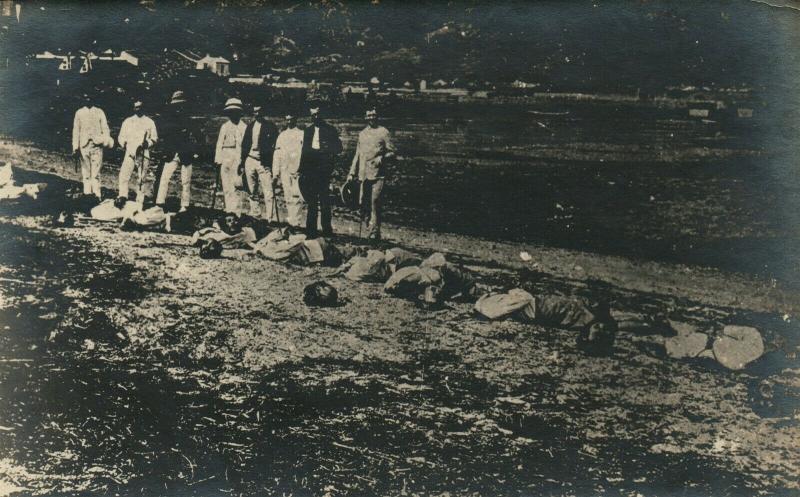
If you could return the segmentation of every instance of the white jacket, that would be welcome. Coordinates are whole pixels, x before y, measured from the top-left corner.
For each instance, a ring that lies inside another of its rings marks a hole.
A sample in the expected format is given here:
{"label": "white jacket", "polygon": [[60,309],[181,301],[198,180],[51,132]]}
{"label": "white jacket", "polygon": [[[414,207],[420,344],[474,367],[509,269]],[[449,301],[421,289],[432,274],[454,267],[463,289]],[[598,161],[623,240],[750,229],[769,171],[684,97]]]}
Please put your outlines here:
{"label": "white jacket", "polygon": [[138,147],[146,140],[147,142],[147,148],[144,154],[149,156],[149,148],[153,147],[158,139],[157,131],[154,121],[150,118],[146,116],[142,116],[132,115],[123,121],[118,138],[118,142],[121,147],[125,149],[127,155],[134,156]]}
{"label": "white jacket", "polygon": [[283,173],[290,174],[297,174],[300,165],[300,161],[304,138],[304,131],[298,127],[285,130],[279,134],[276,141],[275,150],[273,157],[273,173],[277,179]]}
{"label": "white jacket", "polygon": [[90,141],[94,144],[100,146],[113,147],[113,142],[105,114],[102,109],[93,106],[88,108],[84,106],[76,111],[74,119],[72,141],[72,149],[74,150],[85,147]]}
{"label": "white jacket", "polygon": [[245,122],[241,120],[236,125],[232,121],[228,120],[221,126],[216,146],[214,162],[221,165],[226,162],[241,161],[241,151],[242,143],[247,126]]}

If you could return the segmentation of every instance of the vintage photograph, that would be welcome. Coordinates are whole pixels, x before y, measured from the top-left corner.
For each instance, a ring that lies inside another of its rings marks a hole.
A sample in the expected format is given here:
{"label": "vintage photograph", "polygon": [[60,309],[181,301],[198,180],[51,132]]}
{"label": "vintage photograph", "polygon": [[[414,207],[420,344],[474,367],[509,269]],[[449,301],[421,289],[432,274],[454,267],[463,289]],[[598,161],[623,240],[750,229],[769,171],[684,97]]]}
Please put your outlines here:
{"label": "vintage photograph", "polygon": [[0,1],[0,497],[53,496],[310,496],[529,497],[794,496],[800,491],[800,0],[458,1],[254,0]]}

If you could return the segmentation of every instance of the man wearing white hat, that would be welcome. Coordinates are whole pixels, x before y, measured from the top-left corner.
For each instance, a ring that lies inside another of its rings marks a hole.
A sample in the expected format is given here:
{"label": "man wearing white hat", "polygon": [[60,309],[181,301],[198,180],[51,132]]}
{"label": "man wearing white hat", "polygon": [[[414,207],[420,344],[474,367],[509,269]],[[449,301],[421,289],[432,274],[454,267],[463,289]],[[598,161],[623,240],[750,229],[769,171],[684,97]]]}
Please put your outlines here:
{"label": "man wearing white hat", "polygon": [[112,148],[114,143],[109,129],[106,116],[101,108],[94,106],[92,99],[88,93],[84,95],[85,105],[76,111],[74,118],[72,141],[73,154],[80,157],[84,196],[94,194],[99,200],[101,197],[100,170],[102,166],[103,154],[103,147]]}
{"label": "man wearing white hat", "polygon": [[143,204],[145,199],[146,181],[150,160],[150,150],[156,144],[158,137],[155,124],[151,118],[144,115],[141,101],[136,101],[133,106],[134,114],[123,121],[118,138],[118,143],[124,151],[124,156],[119,175],[119,190],[118,194],[120,198],[128,199],[130,178],[135,167],[138,171],[138,186],[136,192],[136,201]]}
{"label": "man wearing white hat", "polygon": [[225,202],[225,211],[240,214],[241,197],[236,188],[240,180],[239,167],[242,161],[242,144],[247,125],[241,120],[243,109],[242,101],[237,98],[231,98],[226,101],[224,111],[229,119],[221,126],[216,144],[214,161],[220,168],[220,176]]}
{"label": "man wearing white hat", "polygon": [[302,212],[304,201],[299,188],[299,172],[301,154],[303,146],[303,130],[297,126],[296,116],[290,114],[286,116],[287,127],[279,134],[276,142],[273,160],[273,171],[276,181],[280,179],[284,193],[287,209],[287,224],[296,227],[302,227],[304,222]]}
{"label": "man wearing white hat", "polygon": [[351,166],[348,176],[348,182],[357,176],[361,184],[360,204],[363,212],[369,212],[368,229],[368,238],[380,240],[381,206],[381,195],[385,180],[386,164],[395,154],[395,149],[389,131],[384,127],[377,124],[377,110],[369,110],[366,114],[367,126],[359,133],[356,151]]}
{"label": "man wearing white hat", "polygon": [[253,105],[254,119],[246,128],[243,139],[241,150],[241,158],[244,177],[242,181],[246,181],[250,195],[250,215],[254,217],[258,216],[259,211],[255,188],[257,178],[264,200],[264,219],[270,222],[274,221],[277,217],[273,186],[273,156],[277,134],[277,129],[275,125],[265,119],[260,105]]}
{"label": "man wearing white hat", "polygon": [[156,204],[163,207],[168,193],[170,180],[177,168],[181,166],[181,180],[182,188],[180,202],[182,212],[190,206],[191,190],[192,162],[198,157],[197,148],[202,139],[199,130],[185,110],[186,99],[183,91],[178,90],[174,92],[170,101],[169,111],[165,118],[162,127],[162,149],[165,154],[166,161],[159,176]]}

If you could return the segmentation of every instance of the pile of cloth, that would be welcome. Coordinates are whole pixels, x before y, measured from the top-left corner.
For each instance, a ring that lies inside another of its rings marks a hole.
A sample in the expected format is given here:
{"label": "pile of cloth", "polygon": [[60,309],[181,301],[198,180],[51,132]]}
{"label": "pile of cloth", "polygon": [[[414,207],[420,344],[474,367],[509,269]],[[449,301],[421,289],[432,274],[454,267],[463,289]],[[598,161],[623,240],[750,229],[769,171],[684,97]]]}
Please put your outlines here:
{"label": "pile of cloth", "polygon": [[91,218],[98,221],[111,222],[119,222],[122,229],[129,230],[161,228],[168,232],[171,231],[170,224],[171,215],[164,212],[161,207],[155,206],[147,209],[143,209],[143,205],[139,202],[123,199],[106,199],[90,210],[90,214]]}
{"label": "pile of cloth", "polygon": [[11,200],[18,199],[24,196],[29,197],[33,199],[37,199],[39,193],[47,185],[38,183],[32,184],[16,185],[13,176],[12,166],[6,163],[0,166],[0,200]]}

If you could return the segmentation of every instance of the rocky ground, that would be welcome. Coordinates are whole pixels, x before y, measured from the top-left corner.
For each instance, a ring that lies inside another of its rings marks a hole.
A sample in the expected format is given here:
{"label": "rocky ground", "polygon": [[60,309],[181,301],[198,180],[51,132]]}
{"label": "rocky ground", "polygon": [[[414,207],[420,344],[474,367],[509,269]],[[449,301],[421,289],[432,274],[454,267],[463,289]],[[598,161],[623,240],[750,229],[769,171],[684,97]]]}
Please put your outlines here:
{"label": "rocky ground", "polygon": [[[533,292],[579,294],[609,301],[617,316],[662,315],[678,327],[718,336],[724,324],[755,326],[764,337],[765,354],[742,371],[730,371],[711,358],[673,359],[663,345],[670,332],[659,328],[620,331],[611,357],[589,357],[575,347],[575,333],[512,321],[488,322],[476,318],[470,303],[451,303],[435,313],[384,294],[380,284],[358,283],[336,276],[331,268],[290,266],[231,251],[221,260],[201,260],[185,236],[162,233],[121,232],[113,225],[94,224],[56,229],[47,222],[77,178],[62,157],[5,144],[0,157],[15,157],[17,181],[49,183],[40,200],[0,203],[0,403],[0,495],[165,495],[623,495],[790,495],[798,492],[800,366],[797,361],[800,295],[776,282],[689,265],[669,264],[388,226],[389,243],[426,255],[438,250],[472,270],[485,285],[506,290],[522,279]],[[324,278],[338,289],[343,305],[326,309],[307,308],[300,299],[304,285]],[[356,226],[341,213],[336,218],[337,243],[351,242]],[[533,256],[527,263],[518,256],[521,250]]]}

